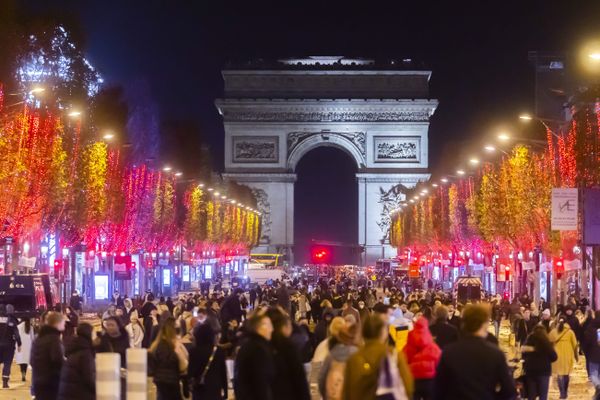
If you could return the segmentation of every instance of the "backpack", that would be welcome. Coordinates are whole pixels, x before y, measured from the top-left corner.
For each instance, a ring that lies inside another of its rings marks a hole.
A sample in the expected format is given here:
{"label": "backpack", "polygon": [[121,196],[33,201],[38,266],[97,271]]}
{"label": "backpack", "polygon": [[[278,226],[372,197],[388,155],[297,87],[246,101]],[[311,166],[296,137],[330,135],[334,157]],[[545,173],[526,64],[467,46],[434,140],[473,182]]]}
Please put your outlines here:
{"label": "backpack", "polygon": [[328,371],[325,382],[325,400],[342,400],[342,395],[346,365],[346,362],[339,361],[331,359]]}

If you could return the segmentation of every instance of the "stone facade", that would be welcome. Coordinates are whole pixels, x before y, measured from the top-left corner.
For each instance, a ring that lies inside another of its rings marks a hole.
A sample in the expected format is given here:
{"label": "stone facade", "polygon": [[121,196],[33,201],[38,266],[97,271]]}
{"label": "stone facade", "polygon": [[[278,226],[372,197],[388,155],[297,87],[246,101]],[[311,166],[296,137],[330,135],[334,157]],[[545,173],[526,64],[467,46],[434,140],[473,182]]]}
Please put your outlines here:
{"label": "stone facade", "polygon": [[431,71],[369,70],[370,63],[358,66],[353,70],[336,70],[336,64],[325,70],[287,70],[284,61],[279,70],[231,70],[223,72],[225,80],[225,97],[215,103],[224,120],[225,136],[225,177],[251,187],[257,197],[263,220],[263,234],[258,252],[287,252],[292,263],[295,168],[300,159],[309,151],[320,146],[336,147],[344,151],[356,162],[359,191],[359,230],[356,241],[366,249],[362,260],[364,265],[373,265],[376,259],[396,255],[389,245],[389,212],[403,200],[405,191],[420,181],[428,179],[428,134],[429,120],[437,105],[437,101],[428,99],[427,83]]}

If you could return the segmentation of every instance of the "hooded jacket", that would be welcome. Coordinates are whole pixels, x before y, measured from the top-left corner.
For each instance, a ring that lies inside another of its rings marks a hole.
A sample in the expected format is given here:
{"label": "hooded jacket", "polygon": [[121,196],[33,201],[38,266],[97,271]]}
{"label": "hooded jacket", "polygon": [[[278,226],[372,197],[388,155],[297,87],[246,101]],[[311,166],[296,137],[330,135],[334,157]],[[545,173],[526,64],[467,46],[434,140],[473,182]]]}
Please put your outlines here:
{"label": "hooded jacket", "polygon": [[74,399],[83,400],[92,400],[96,398],[95,391],[95,365],[93,349],[91,338],[79,336],[74,336],[65,350],[66,356],[66,360],[63,366],[60,376],[60,382],[58,398],[60,400]]}
{"label": "hooded jacket", "polygon": [[434,341],[428,326],[428,321],[421,316],[414,325],[414,329],[408,333],[407,345],[403,349],[406,356],[412,374],[415,379],[431,379],[435,377],[436,368],[441,356],[441,350]]}

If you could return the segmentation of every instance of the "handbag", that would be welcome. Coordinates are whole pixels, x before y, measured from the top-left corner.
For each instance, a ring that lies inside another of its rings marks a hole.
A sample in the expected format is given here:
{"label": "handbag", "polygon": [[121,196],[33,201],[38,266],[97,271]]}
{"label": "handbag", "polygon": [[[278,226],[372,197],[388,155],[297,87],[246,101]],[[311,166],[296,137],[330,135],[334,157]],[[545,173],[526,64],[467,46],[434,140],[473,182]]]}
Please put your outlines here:
{"label": "handbag", "polygon": [[217,346],[213,346],[213,348],[212,352],[202,373],[197,381],[195,377],[191,379],[190,380],[189,384],[191,392],[195,387],[200,387],[204,385],[206,376],[210,368],[215,356],[218,347]]}

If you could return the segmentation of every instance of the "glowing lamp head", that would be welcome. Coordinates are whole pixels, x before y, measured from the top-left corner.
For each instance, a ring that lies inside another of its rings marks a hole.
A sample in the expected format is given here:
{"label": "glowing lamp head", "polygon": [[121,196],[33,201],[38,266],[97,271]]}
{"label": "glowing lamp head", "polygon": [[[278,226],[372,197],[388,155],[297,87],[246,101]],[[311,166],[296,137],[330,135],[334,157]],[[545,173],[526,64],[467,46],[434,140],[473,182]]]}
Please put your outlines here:
{"label": "glowing lamp head", "polygon": [[463,176],[461,175],[465,175],[465,171],[461,169],[460,169],[456,171],[457,174]]}
{"label": "glowing lamp head", "polygon": [[510,136],[508,134],[504,133],[500,133],[497,137],[499,141],[505,141],[503,142],[510,140]]}
{"label": "glowing lamp head", "polygon": [[485,147],[484,145],[484,149],[485,151],[490,153],[495,152],[496,148],[494,146],[490,145],[486,145]]}
{"label": "glowing lamp head", "polygon": [[479,164],[480,161],[476,158],[472,158],[469,160],[470,164],[475,165]]}
{"label": "glowing lamp head", "polygon": [[523,121],[530,121],[534,118],[530,115],[525,113],[519,115],[519,119]]}
{"label": "glowing lamp head", "polygon": [[163,171],[166,172],[168,172],[172,170],[172,167],[168,166],[164,166],[166,167],[163,167]]}
{"label": "glowing lamp head", "polygon": [[114,138],[114,134],[110,133],[108,133],[103,136],[104,141],[105,140],[110,140]]}

